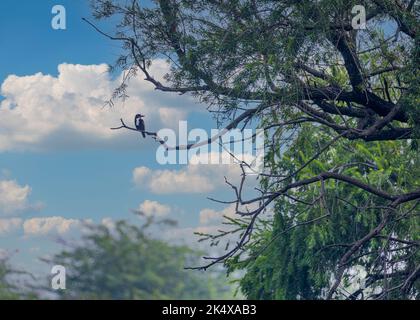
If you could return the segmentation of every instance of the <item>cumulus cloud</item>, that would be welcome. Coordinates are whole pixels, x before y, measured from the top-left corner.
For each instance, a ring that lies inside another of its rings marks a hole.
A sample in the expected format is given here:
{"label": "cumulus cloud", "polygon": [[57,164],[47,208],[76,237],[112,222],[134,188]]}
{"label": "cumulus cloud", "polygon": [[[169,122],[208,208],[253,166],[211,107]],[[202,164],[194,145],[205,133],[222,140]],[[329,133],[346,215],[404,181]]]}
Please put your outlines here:
{"label": "cumulus cloud", "polygon": [[235,217],[235,205],[233,204],[221,210],[217,210],[208,208],[202,209],[199,214],[200,218],[200,224],[205,225],[209,225],[214,224],[219,225],[223,219],[224,215],[225,216],[233,218]]}
{"label": "cumulus cloud", "polygon": [[[217,235],[222,231],[226,232],[235,230],[236,226],[226,224],[227,221],[225,217],[232,218],[242,218],[236,212],[236,204],[231,204],[221,209],[205,208],[199,211],[199,221],[198,225],[191,227],[183,227],[172,229],[166,232],[162,235],[166,240],[179,242],[194,246],[202,250],[208,251],[210,249],[213,253],[208,255],[216,256],[224,253],[227,246],[229,244],[237,243],[240,237],[240,232],[230,233],[218,239],[220,245],[209,247],[209,241],[198,241],[201,237],[201,235]],[[243,205],[238,208],[241,212],[251,211],[257,209],[257,204],[251,204],[249,205]],[[267,210],[264,214],[264,219],[272,219],[272,212],[271,208],[267,208]]]}
{"label": "cumulus cloud", "polygon": [[[238,164],[233,161],[225,161],[226,164],[220,163],[219,158],[221,159],[230,157],[228,153],[222,153],[222,155],[215,153],[209,153],[198,156],[192,156],[188,165],[183,166],[181,169],[177,170],[163,169],[165,170],[153,170],[145,166],[138,167],[133,170],[133,182],[139,187],[148,189],[154,193],[159,194],[182,193],[204,193],[213,191],[218,187],[225,185],[225,177],[232,182],[238,182],[241,174],[241,170]],[[199,157],[204,158],[208,158],[207,164],[199,160]]]}
{"label": "cumulus cloud", "polygon": [[147,188],[154,193],[158,194],[179,193],[199,193],[212,191],[215,187],[215,181],[212,181],[209,176],[196,170],[196,167],[192,167],[188,166],[187,168],[179,170],[152,170],[146,167],[137,167],[133,172],[133,179],[136,185],[140,187]]}
{"label": "cumulus cloud", "polygon": [[147,167],[141,166],[142,167],[138,167],[133,170],[133,180],[136,185],[140,186],[146,184],[147,184],[147,180],[150,178],[153,171]]}
{"label": "cumulus cloud", "polygon": [[[123,130],[111,131],[109,128],[119,124],[119,119],[124,117],[129,125],[136,113],[145,114],[147,127],[156,131],[163,127],[178,127],[177,121],[185,118],[187,110],[192,110],[193,103],[191,98],[171,94],[167,95],[155,91],[152,86],[142,79],[141,75],[131,81],[129,85],[129,92],[130,97],[123,106],[119,104],[112,108],[104,107],[104,102],[109,99],[114,89],[120,85],[122,75],[113,80],[109,75],[107,65],[78,65],[62,63],[58,67],[58,73],[57,77],[40,73],[27,76],[20,76],[12,75],[8,76],[1,86],[1,95],[5,97],[0,103],[0,151],[15,150],[39,150],[63,148],[79,148],[97,146],[118,147],[139,145],[137,135]],[[153,62],[151,71],[159,80],[168,69],[168,65],[164,60],[158,59]]]}
{"label": "cumulus cloud", "polygon": [[4,219],[0,219],[0,235],[7,234],[17,230],[22,226],[22,219],[18,218],[8,218]]}
{"label": "cumulus cloud", "polygon": [[53,234],[57,234],[62,235],[67,233],[81,226],[81,221],[76,219],[67,219],[63,217],[57,216],[51,217],[41,217],[33,218],[25,220],[23,224],[24,234],[27,236],[35,236]]}
{"label": "cumulus cloud", "polygon": [[[192,227],[183,227],[172,229],[168,232],[163,235],[166,239],[171,240],[187,240],[186,242],[190,244],[197,244],[198,237],[195,233],[204,234],[217,234],[221,230],[229,230],[230,227],[222,224],[224,220],[224,216],[227,216],[233,218],[236,216],[235,211],[235,206],[236,205],[232,204],[220,210],[205,208],[199,211],[199,225]],[[206,248],[207,244],[206,242],[202,248]],[[226,240],[230,240],[227,237]]]}
{"label": "cumulus cloud", "polygon": [[7,215],[12,215],[24,211],[32,209],[32,210],[36,210],[40,209],[41,205],[32,205],[28,203],[28,198],[31,192],[31,187],[27,185],[19,185],[17,181],[13,180],[0,180],[0,214]]}
{"label": "cumulus cloud", "polygon": [[170,206],[162,204],[156,201],[146,200],[144,202],[140,204],[138,210],[143,213],[147,216],[153,216],[160,217],[168,215],[171,211],[171,210]]}
{"label": "cumulus cloud", "polygon": [[[232,218],[240,218],[241,216],[236,213],[236,204],[230,204],[230,205],[220,210],[209,208],[202,209],[199,214],[200,220],[200,227],[206,228],[209,227],[211,228],[213,226],[219,228],[222,226],[222,222],[225,221],[225,217]],[[240,205],[238,207],[239,212],[250,212],[258,208],[258,204],[252,203],[254,204]],[[265,215],[266,217],[270,215],[271,217],[271,209],[269,206],[266,210]]]}
{"label": "cumulus cloud", "polygon": [[101,219],[101,224],[106,227],[110,230],[113,230],[115,226],[115,222],[112,218],[108,217]]}
{"label": "cumulus cloud", "polygon": [[177,124],[181,121],[186,119],[187,117],[187,112],[184,110],[177,109],[173,108],[163,107],[159,109],[159,114],[162,124],[170,128],[174,126],[174,123]]}

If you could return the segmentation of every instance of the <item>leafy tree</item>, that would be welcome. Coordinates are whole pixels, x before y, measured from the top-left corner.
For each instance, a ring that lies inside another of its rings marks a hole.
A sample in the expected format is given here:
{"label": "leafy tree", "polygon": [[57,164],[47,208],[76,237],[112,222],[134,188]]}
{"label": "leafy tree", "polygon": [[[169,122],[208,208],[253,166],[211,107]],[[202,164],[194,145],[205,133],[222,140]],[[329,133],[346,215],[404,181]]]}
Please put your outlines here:
{"label": "leafy tree", "polygon": [[5,260],[0,260],[0,300],[14,300],[19,298],[19,296],[16,292],[15,289],[8,278],[10,276],[11,272],[10,268],[6,262]]}
{"label": "leafy tree", "polygon": [[[359,298],[403,298],[418,297],[420,283],[408,277],[418,267],[419,221],[416,203],[390,209],[380,197],[373,196],[364,190],[335,180],[321,179],[320,183],[307,185],[289,192],[286,197],[275,202],[275,215],[273,225],[256,234],[252,242],[247,247],[251,256],[241,261],[230,261],[231,269],[244,268],[248,271],[241,282],[242,291],[251,299],[316,299],[325,296],[334,280],[337,265],[345,267],[346,271],[343,275],[342,285],[337,289],[338,297]],[[296,174],[296,180],[302,181],[326,172],[344,174],[384,191],[392,193],[404,193],[419,182],[420,172],[420,154],[406,141],[371,142],[367,144],[359,141],[342,140]],[[328,135],[311,126],[305,125],[292,145],[281,157],[281,161],[273,161],[272,168],[278,173],[301,168],[308,160],[306,155],[315,153],[318,144],[325,144],[330,140]],[[342,258],[356,243],[359,247],[357,252],[347,261]],[[371,239],[369,243],[363,242],[367,234]],[[275,191],[278,186],[267,187]],[[302,148],[309,152],[303,153]]]}
{"label": "leafy tree", "polygon": [[[420,197],[418,163],[418,140],[420,132],[419,83],[419,4],[412,0],[304,0],[300,1],[236,0],[232,1],[194,0],[157,0],[154,5],[142,6],[140,1],[92,0],[94,17],[118,19],[114,35],[105,34],[92,22],[86,21],[111,40],[121,42],[124,51],[115,66],[127,70],[125,80],[111,98],[126,97],[127,80],[139,72],[160,91],[167,92],[188,93],[207,103],[213,114],[229,129],[256,121],[265,131],[268,143],[265,172],[260,174],[261,194],[248,200],[242,193],[245,178],[239,186],[233,186],[238,219],[228,221],[239,227],[239,241],[222,256],[213,258],[204,268],[223,262],[232,269],[243,268],[248,272],[241,285],[250,298],[408,298],[417,296],[420,270],[418,253],[418,204]],[[164,84],[148,72],[153,59],[166,57],[172,66]],[[352,10],[355,5],[363,5],[366,11],[366,29],[355,29],[352,24]],[[364,284],[356,289],[351,275],[356,269]],[[253,204],[252,209],[242,210],[243,206]],[[274,212],[274,219],[270,219],[267,212]],[[215,239],[227,233],[210,237]]]}
{"label": "leafy tree", "polygon": [[17,270],[10,265],[7,258],[2,258],[0,261],[0,300],[36,299],[38,295],[30,286],[27,286],[26,279],[30,274],[26,272]]}
{"label": "leafy tree", "polygon": [[170,245],[160,240],[154,239],[146,233],[149,223],[141,227],[136,226],[123,221],[118,221],[112,230],[102,225],[89,225],[90,230],[84,239],[83,243],[55,255],[49,263],[62,265],[66,267],[66,290],[58,291],[60,299],[200,299],[225,298],[232,297],[232,288],[226,284],[226,276],[218,271],[210,274],[192,273],[183,269],[190,263],[197,263],[198,253],[184,246]]}

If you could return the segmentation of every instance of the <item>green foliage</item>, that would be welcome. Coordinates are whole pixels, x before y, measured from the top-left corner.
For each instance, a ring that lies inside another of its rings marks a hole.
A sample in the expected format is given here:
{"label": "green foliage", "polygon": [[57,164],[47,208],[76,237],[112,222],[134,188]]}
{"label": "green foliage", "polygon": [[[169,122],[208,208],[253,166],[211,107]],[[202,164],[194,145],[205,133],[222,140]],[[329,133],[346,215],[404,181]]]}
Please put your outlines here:
{"label": "green foliage", "polygon": [[[255,120],[258,126],[266,129],[267,147],[266,165],[267,175],[259,181],[263,191],[275,196],[273,220],[264,219],[261,209],[246,221],[257,221],[243,230],[253,230],[243,250],[237,250],[225,261],[230,270],[245,269],[246,274],[241,283],[243,290],[250,299],[305,299],[331,297],[325,293],[336,275],[341,280],[336,297],[350,297],[343,291],[360,286],[351,273],[358,269],[358,277],[371,281],[366,292],[386,290],[385,298],[415,297],[418,293],[418,281],[411,292],[398,291],[409,272],[417,280],[419,223],[417,203],[420,183],[418,142],[420,135],[418,2],[406,0],[397,1],[345,0],[257,1],[159,0],[150,6],[142,6],[141,1],[93,0],[94,15],[98,19],[117,16],[116,35],[131,39],[123,41],[124,53],[116,65],[121,68],[141,70],[158,90],[192,94],[216,113],[220,123],[237,119],[242,112],[254,112],[241,121],[246,125]],[[172,64],[164,85],[152,80],[146,69],[154,59],[165,57]],[[347,250],[382,223],[386,216],[385,227],[353,252],[343,279],[338,271],[341,259]],[[351,26],[354,5],[364,5],[368,18],[367,29],[357,31]],[[353,180],[345,182],[339,179],[317,179],[299,188],[286,188],[294,183],[320,176],[324,173],[338,173]],[[379,197],[372,189],[389,195],[402,196],[413,192],[416,196],[407,203],[390,207],[393,196]],[[260,206],[263,201],[248,201]],[[394,277],[387,278],[389,270]]]}
{"label": "green foliage", "polygon": [[[237,268],[246,270],[246,274],[241,282],[241,287],[245,295],[251,299],[318,299],[324,297],[340,259],[350,245],[365,235],[378,224],[382,217],[382,211],[377,209],[385,206],[383,199],[374,196],[354,186],[334,180],[329,180],[301,188],[288,194],[302,201],[298,203],[288,198],[282,198],[276,202],[274,209],[275,215],[271,231],[267,233],[259,233],[248,247],[251,257],[235,263],[228,263],[232,270]],[[296,180],[315,176],[326,170],[334,170],[351,176],[378,188],[393,193],[405,192],[413,188],[420,188],[420,154],[411,148],[411,143],[406,141],[379,142],[369,143],[342,140],[297,174]],[[324,145],[331,139],[328,134],[322,133],[312,126],[303,126],[295,140],[279,159],[271,164],[277,173],[289,173],[301,167],[316,151],[318,145]],[[395,221],[383,232],[397,238],[418,241],[420,237],[420,218],[415,214],[403,220],[404,214],[412,208],[412,204],[403,207],[395,212]],[[385,239],[378,238],[368,244],[358,253],[362,256],[367,255],[362,259],[356,259],[349,264],[349,269],[365,271],[369,274],[381,273],[382,266],[376,253],[383,248],[392,245]],[[404,259],[404,264],[411,266],[419,262],[419,254],[413,247],[396,253],[392,260]],[[350,292],[359,286],[355,277],[348,273],[343,282],[351,284],[346,287]],[[385,282],[379,281],[370,290],[383,287]],[[391,278],[386,285],[390,287],[399,283]],[[389,294],[388,298],[403,298],[402,296]],[[324,200],[313,203],[322,193]],[[389,265],[390,270],[399,270],[393,265]],[[272,186],[272,190],[276,190],[276,186]],[[315,204],[308,205],[302,202]]]}
{"label": "green foliage", "polygon": [[[29,274],[25,272],[16,270],[11,266],[7,259],[0,259],[0,300],[25,300],[36,299],[39,295],[37,293],[28,287],[23,287],[24,281]],[[21,285],[17,285],[18,281]]]}
{"label": "green foliage", "polygon": [[1,260],[0,261],[0,300],[14,300],[19,299],[19,295],[13,287],[8,278],[9,275],[10,277],[11,272],[10,268],[6,262],[7,261]]}
{"label": "green foliage", "polygon": [[103,226],[92,226],[89,234],[84,238],[84,243],[72,249],[61,252],[52,259],[51,263],[62,265],[66,267],[67,275],[67,289],[59,292],[62,299],[202,299],[227,298],[232,297],[232,288],[227,284],[228,280],[224,274],[216,271],[204,273],[196,271],[184,270],[184,267],[198,264],[198,253],[184,246],[171,245],[161,240],[155,239],[146,234],[147,228],[134,226],[124,221],[118,221],[112,231]]}

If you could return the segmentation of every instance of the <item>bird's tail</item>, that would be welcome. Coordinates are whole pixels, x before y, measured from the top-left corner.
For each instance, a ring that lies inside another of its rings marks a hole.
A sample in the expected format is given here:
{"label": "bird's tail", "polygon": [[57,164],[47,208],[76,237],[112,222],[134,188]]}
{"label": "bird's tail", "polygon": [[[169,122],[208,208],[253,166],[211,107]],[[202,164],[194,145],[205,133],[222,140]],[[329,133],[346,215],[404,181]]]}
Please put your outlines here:
{"label": "bird's tail", "polygon": [[144,131],[140,132],[142,133],[143,138],[146,138],[146,135]]}

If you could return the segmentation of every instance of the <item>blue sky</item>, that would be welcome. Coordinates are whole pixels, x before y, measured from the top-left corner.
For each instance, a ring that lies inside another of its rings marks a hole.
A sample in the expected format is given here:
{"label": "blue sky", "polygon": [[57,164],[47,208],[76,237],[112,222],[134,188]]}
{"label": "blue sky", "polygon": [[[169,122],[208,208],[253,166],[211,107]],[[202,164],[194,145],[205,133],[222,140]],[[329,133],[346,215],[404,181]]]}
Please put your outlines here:
{"label": "blue sky", "polygon": [[[68,0],[58,1],[42,0],[38,1],[28,0],[15,1],[7,0],[0,2],[0,9],[3,14],[0,24],[1,28],[0,33],[1,37],[0,42],[1,48],[0,57],[3,62],[0,71],[0,79],[4,79],[9,74],[25,75],[40,72],[57,74],[57,65],[65,61],[69,63],[92,64],[100,62],[112,62],[118,54],[119,48],[115,45],[98,36],[86,23],[82,23],[81,18],[90,16],[88,1],[78,0]],[[51,28],[51,20],[53,16],[51,12],[52,7],[57,4],[65,5],[67,13],[67,30],[55,30]]]}
{"label": "blue sky", "polygon": [[[109,221],[117,219],[135,219],[130,210],[141,207],[152,214],[169,217],[180,221],[180,227],[168,237],[189,239],[196,228],[215,228],[219,218],[230,211],[223,206],[207,201],[208,196],[230,200],[230,189],[223,186],[223,175],[235,172],[230,166],[197,169],[186,166],[160,166],[155,159],[156,143],[149,140],[145,141],[131,131],[110,132],[109,126],[116,125],[121,114],[129,120],[138,112],[146,113],[146,124],[158,129],[165,125],[176,127],[178,120],[188,120],[190,126],[208,129],[215,126],[205,108],[189,98],[155,92],[140,79],[136,79],[130,87],[130,98],[125,104],[117,103],[112,111],[103,107],[99,100],[111,95],[113,87],[118,84],[119,73],[111,76],[105,73],[103,64],[112,64],[121,50],[118,44],[103,37],[82,21],[81,17],[90,17],[88,1],[80,0],[55,1],[43,0],[1,0],[0,5],[2,16],[0,23],[0,83],[2,87],[0,100],[0,193],[0,231],[0,254],[12,255],[12,260],[22,268],[34,272],[46,273],[48,267],[37,262],[38,257],[53,253],[59,248],[52,239],[57,236],[74,236],[78,221],[92,220],[99,223],[105,218]],[[67,30],[52,30],[51,25],[51,9],[56,3],[66,7]],[[157,73],[166,66],[161,60],[155,64]],[[112,24],[100,23],[103,30],[112,31]],[[78,119],[79,112],[85,112],[91,119]],[[158,184],[174,180],[161,188]],[[136,172],[135,168],[147,168]],[[56,216],[56,221],[47,219]]]}

